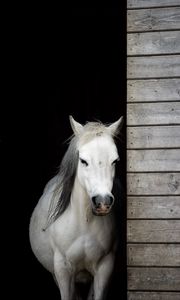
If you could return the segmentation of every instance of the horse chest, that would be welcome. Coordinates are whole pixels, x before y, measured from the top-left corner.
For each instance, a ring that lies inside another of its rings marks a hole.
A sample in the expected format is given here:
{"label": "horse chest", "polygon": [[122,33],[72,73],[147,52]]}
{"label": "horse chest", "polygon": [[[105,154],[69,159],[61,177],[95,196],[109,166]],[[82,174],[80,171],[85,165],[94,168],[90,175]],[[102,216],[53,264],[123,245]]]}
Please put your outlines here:
{"label": "horse chest", "polygon": [[[93,224],[79,227],[74,224],[71,226],[66,226],[66,230],[64,234],[60,233],[59,237],[56,238],[58,247],[60,252],[64,257],[70,264],[70,268],[76,269],[76,272],[81,271],[79,270],[85,269],[92,273],[93,273],[96,266],[102,257],[106,255],[111,249],[113,244],[113,237],[112,230],[108,230],[104,224],[91,223]],[[111,224],[109,224],[108,227],[112,228]]]}
{"label": "horse chest", "polygon": [[72,268],[77,272],[81,270],[85,269],[92,273],[94,273],[94,271],[99,261],[106,253],[107,249],[105,245],[107,243],[101,243],[92,235],[87,235],[82,235],[75,239],[67,250],[66,253],[66,258],[70,263]]}
{"label": "horse chest", "polygon": [[104,254],[106,248],[105,244],[107,243],[102,243],[102,244],[91,234],[86,234],[88,235],[83,235],[78,237],[74,240],[70,246],[67,251],[67,256],[68,256],[70,260],[72,260],[76,262],[76,260],[92,260],[99,259],[100,256]]}

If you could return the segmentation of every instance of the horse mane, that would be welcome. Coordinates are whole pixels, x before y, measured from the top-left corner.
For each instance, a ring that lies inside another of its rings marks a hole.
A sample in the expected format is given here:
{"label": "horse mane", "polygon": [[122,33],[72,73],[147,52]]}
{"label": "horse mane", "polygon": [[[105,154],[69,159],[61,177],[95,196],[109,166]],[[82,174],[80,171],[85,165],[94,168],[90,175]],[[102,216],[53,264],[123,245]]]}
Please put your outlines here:
{"label": "horse mane", "polygon": [[73,186],[77,168],[78,161],[77,140],[77,139],[74,135],[71,139],[69,146],[64,156],[60,165],[59,171],[57,175],[58,180],[53,192],[49,208],[48,213],[47,221],[45,229],[51,225],[65,210],[69,204],[70,202],[70,197]]}
{"label": "horse mane", "polygon": [[45,229],[51,225],[66,209],[70,203],[70,199],[71,193],[74,183],[78,162],[79,155],[78,150],[78,146],[77,148],[78,143],[84,144],[92,140],[94,137],[104,135],[102,134],[108,133],[107,128],[105,125],[98,121],[99,122],[87,122],[84,127],[84,130],[81,136],[71,136],[69,146],[64,156],[60,165],[58,176],[58,181],[52,195],[51,202],[49,208],[46,226],[45,225]]}

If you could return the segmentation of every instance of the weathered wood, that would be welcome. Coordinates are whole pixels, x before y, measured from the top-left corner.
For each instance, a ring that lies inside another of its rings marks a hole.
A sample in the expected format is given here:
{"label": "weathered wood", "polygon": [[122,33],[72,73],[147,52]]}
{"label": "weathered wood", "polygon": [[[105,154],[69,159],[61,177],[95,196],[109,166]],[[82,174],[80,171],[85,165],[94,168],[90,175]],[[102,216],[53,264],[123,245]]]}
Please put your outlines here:
{"label": "weathered wood", "polygon": [[162,125],[160,124],[167,125],[173,125],[180,124],[180,102],[171,102],[167,103],[135,103],[127,104],[127,125]]}
{"label": "weathered wood", "polygon": [[130,243],[134,242],[137,243],[176,243],[180,242],[180,220],[128,220],[127,223],[127,241]]}
{"label": "weathered wood", "polygon": [[128,149],[139,148],[173,148],[180,147],[180,126],[154,126],[150,127],[127,127],[127,147]]}
{"label": "weathered wood", "polygon": [[155,7],[164,6],[162,7],[169,6],[173,6],[180,5],[180,4],[179,0],[127,0],[127,7],[130,8],[143,8],[147,7],[147,8],[151,7]]}
{"label": "weathered wood", "polygon": [[127,149],[127,202],[127,244],[128,284],[128,300],[180,300],[180,77],[180,0],[128,0],[127,25],[127,50],[128,54],[127,67]]}
{"label": "weathered wood", "polygon": [[180,171],[180,149],[155,149],[147,150],[140,149],[142,150],[127,150],[127,171],[130,172],[146,172],[167,171],[171,172],[172,171]]}
{"label": "weathered wood", "polygon": [[136,219],[142,218],[147,219],[145,218],[153,219],[176,219],[180,218],[180,196],[151,196],[145,197],[129,196],[127,200],[127,216],[130,220],[131,218]]}
{"label": "weathered wood", "polygon": [[179,300],[180,298],[180,292],[137,292],[133,291],[135,292],[128,292],[128,300]]}
{"label": "weathered wood", "polygon": [[172,77],[176,77],[180,76],[180,55],[172,55],[168,56],[160,56],[128,57],[127,60],[127,77],[128,79],[137,78],[155,78]]}
{"label": "weathered wood", "polygon": [[128,80],[127,85],[127,101],[129,102],[133,102],[160,101],[169,101],[180,100],[180,79],[170,78],[166,79],[160,79],[138,80]]}
{"label": "weathered wood", "polygon": [[180,173],[128,173],[127,176],[127,194],[130,195],[180,195]]}
{"label": "weathered wood", "polygon": [[170,7],[166,8],[145,9],[135,10],[128,10],[127,15],[127,31],[130,32],[146,31],[159,30],[163,30],[180,29],[180,7]]}
{"label": "weathered wood", "polygon": [[128,244],[127,247],[127,260],[128,266],[162,266],[166,267],[171,266],[179,267],[180,265],[180,245],[172,244],[153,244],[149,245],[141,244]]}
{"label": "weathered wood", "polygon": [[158,32],[134,33],[129,33],[127,36],[127,54],[130,55],[142,55],[163,54],[180,53],[180,31],[168,31],[166,32]]}
{"label": "weathered wood", "polygon": [[128,286],[129,290],[146,290],[163,291],[161,290],[168,291],[180,291],[180,268],[142,268],[138,268],[132,267],[134,268],[128,268]]}

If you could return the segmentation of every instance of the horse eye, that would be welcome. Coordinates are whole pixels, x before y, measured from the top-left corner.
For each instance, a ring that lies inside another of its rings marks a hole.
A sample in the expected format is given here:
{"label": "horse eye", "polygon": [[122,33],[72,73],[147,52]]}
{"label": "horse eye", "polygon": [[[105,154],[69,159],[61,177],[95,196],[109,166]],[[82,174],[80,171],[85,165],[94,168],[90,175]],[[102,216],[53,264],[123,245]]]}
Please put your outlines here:
{"label": "horse eye", "polygon": [[88,166],[87,160],[86,162],[84,159],[80,158],[81,163],[86,166]]}
{"label": "horse eye", "polygon": [[112,165],[114,165],[121,159],[118,158],[116,159],[112,162]]}

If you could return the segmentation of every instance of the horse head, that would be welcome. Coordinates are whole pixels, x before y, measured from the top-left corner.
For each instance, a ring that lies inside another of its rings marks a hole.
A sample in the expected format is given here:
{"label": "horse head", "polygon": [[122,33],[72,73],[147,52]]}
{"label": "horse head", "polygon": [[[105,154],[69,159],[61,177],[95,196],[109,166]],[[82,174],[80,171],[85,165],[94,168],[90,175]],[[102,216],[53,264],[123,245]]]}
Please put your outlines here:
{"label": "horse head", "polygon": [[77,138],[78,163],[77,168],[77,177],[82,187],[86,191],[91,203],[93,213],[98,216],[104,216],[110,212],[114,202],[114,196],[112,192],[113,183],[115,175],[115,166],[119,158],[117,148],[114,141],[114,137],[116,136],[122,125],[123,120],[122,116],[118,121],[106,126],[101,123],[97,122],[90,122],[83,126],[71,117],[70,118],[70,122],[74,133]]}

